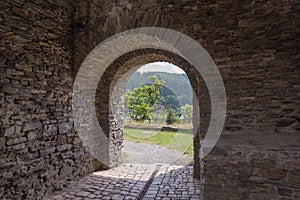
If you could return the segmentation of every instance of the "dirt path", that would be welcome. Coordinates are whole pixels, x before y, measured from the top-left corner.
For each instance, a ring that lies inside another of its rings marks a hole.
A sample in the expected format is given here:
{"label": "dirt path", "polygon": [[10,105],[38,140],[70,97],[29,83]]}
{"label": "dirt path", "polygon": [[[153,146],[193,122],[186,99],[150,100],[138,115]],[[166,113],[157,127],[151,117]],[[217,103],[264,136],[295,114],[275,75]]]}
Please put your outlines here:
{"label": "dirt path", "polygon": [[135,163],[147,164],[158,163],[163,163],[175,165],[186,165],[190,164],[193,159],[192,157],[188,156],[177,150],[168,149],[168,148],[153,144],[143,143],[136,143],[129,141],[125,140],[123,143],[124,147],[123,148],[123,154],[124,162]]}

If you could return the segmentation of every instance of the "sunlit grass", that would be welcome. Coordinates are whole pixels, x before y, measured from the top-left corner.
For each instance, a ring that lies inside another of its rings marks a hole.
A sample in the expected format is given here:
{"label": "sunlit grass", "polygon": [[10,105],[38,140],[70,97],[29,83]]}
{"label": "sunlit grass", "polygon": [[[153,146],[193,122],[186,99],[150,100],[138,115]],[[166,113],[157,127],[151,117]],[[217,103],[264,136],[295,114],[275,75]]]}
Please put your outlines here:
{"label": "sunlit grass", "polygon": [[180,151],[188,155],[193,156],[193,137],[192,133],[175,132],[167,131],[163,131],[149,130],[141,129],[125,128],[124,133],[124,135],[125,139],[130,141],[137,142],[142,142],[147,143],[154,144],[166,147],[170,149],[175,149]]}

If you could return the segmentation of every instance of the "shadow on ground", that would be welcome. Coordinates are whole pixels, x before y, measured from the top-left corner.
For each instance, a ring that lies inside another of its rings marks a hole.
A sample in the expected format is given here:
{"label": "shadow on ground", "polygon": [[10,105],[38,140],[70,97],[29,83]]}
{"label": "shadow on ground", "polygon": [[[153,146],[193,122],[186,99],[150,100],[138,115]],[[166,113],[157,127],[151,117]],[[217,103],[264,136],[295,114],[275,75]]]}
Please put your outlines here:
{"label": "shadow on ground", "polygon": [[104,171],[98,171],[83,177],[69,186],[69,187],[46,198],[48,200],[71,199],[113,199],[117,200],[130,199],[134,200],[137,199],[145,199],[149,200],[167,198],[171,199],[186,200],[190,199],[199,200],[200,196],[200,181],[192,177],[193,171],[192,166],[171,166],[163,164],[162,165],[132,164],[123,164],[122,166],[112,169]]}

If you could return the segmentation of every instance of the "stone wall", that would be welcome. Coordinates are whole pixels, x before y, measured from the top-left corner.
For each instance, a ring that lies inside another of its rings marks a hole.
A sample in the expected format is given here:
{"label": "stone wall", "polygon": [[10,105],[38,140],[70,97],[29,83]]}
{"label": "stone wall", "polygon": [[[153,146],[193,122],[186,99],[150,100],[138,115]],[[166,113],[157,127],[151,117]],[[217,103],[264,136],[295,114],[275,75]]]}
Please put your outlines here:
{"label": "stone wall", "polygon": [[291,133],[286,135],[269,132],[244,131],[242,132],[225,132],[222,135],[220,140],[211,153],[204,159],[204,174],[205,182],[203,195],[205,199],[213,200],[214,199],[248,199],[252,200],[277,199],[284,200],[293,199],[295,200],[300,198],[300,176],[299,153],[300,149],[298,133]]}
{"label": "stone wall", "polygon": [[67,181],[73,180],[80,175],[96,170],[100,165],[87,153],[73,127],[71,108],[71,103],[73,79],[72,67],[73,43],[71,22],[73,10],[72,6],[66,1],[40,1],[8,0],[0,3],[0,36],[1,40],[0,51],[0,98],[1,102],[0,115],[0,194],[0,199],[42,199],[42,196],[67,185]]}
{"label": "stone wall", "polygon": [[215,61],[223,77],[227,91],[228,102],[228,118],[225,128],[229,130],[271,130],[275,132],[299,132],[299,118],[298,111],[299,100],[296,96],[299,92],[299,76],[296,72],[299,60],[297,35],[299,31],[297,19],[299,3],[295,1],[245,1],[241,2],[235,1],[192,1],[184,0],[176,2],[155,0],[147,1],[134,1],[124,0],[117,3],[101,0],[90,2],[82,1],[77,3],[77,10],[74,21],[77,26],[75,33],[75,44],[74,67],[78,68],[85,57],[95,46],[105,39],[119,32],[138,27],[154,26],[168,28],[179,31],[195,39],[205,48]]}
{"label": "stone wall", "polygon": [[[299,21],[299,2],[282,0],[274,1],[219,1],[183,0],[179,1],[153,0],[132,1],[124,0],[115,2],[99,0],[90,3],[83,1],[78,1],[74,22],[78,27],[75,31],[75,47],[74,62],[75,72],[86,55],[98,44],[105,39],[119,32],[134,28],[152,26],[168,28],[182,32],[196,40],[207,50],[217,64],[225,83],[228,103],[227,118],[224,129],[224,135],[229,134],[240,139],[234,140],[230,137],[222,136],[214,151],[205,159],[203,176],[206,177],[204,195],[208,199],[297,199],[299,195],[299,183],[287,177],[299,177],[299,159],[295,156],[298,146],[292,141],[299,141],[299,118],[300,92],[299,61]],[[267,147],[263,143],[273,139],[274,142]],[[290,138],[285,140],[285,144],[276,144],[286,137]],[[243,138],[251,132],[252,139]],[[207,96],[201,96],[200,101],[205,100]],[[284,164],[284,160],[293,164]],[[296,149],[286,148],[290,145]],[[218,151],[218,147],[225,150]],[[217,187],[219,192],[214,192]]]}
{"label": "stone wall", "polygon": [[[196,40],[205,48],[215,61],[224,79],[227,94],[228,106],[227,118],[223,135],[213,152],[205,159],[203,176],[206,178],[204,196],[209,199],[299,199],[299,128],[300,83],[299,70],[299,2],[294,0],[257,1],[253,0],[238,1],[228,0],[213,1],[191,0],[170,1],[166,0],[147,0],[135,1],[123,0],[115,1],[95,0],[91,1],[75,0],[72,5],[67,1],[45,1],[11,0],[0,2],[0,32],[1,36],[0,73],[1,77],[0,144],[1,153],[0,166],[0,196],[9,199],[38,199],[55,189],[59,189],[78,176],[100,167],[86,151],[72,127],[71,106],[72,87],[74,75],[89,52],[103,40],[117,33],[131,28],[153,26],[168,28],[182,32]],[[272,139],[272,144],[264,144]],[[200,101],[205,100],[203,96]]]}

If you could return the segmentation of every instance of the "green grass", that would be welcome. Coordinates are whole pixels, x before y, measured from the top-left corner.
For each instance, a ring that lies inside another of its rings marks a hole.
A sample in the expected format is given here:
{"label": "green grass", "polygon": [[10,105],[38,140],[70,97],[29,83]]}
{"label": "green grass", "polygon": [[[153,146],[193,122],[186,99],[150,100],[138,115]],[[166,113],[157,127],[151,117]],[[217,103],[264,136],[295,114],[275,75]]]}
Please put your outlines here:
{"label": "green grass", "polygon": [[125,128],[124,132],[124,136],[126,140],[132,141],[137,143],[140,142],[155,144],[166,147],[170,149],[175,149],[180,151],[188,155],[193,156],[193,137],[192,133],[173,132],[163,131],[149,130],[137,129],[129,128]]}

